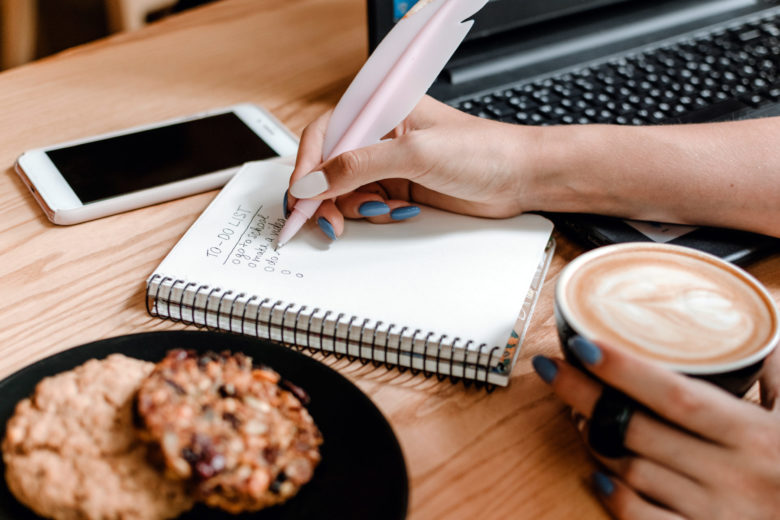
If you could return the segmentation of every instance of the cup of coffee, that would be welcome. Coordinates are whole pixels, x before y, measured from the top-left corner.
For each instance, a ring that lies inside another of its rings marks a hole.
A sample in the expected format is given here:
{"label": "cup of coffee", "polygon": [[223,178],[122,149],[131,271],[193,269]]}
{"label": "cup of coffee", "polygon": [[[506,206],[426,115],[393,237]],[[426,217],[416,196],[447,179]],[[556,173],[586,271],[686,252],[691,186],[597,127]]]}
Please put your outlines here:
{"label": "cup of coffee", "polygon": [[767,290],[753,277],[741,269],[719,258],[693,249],[666,244],[644,243],[629,243],[598,248],[582,255],[570,263],[561,273],[555,292],[555,319],[564,354],[569,363],[581,366],[575,355],[569,351],[569,340],[576,335],[625,350],[642,358],[682,373],[707,380],[736,395],[742,396],[758,378],[765,358],[780,343],[780,327],[777,307]]}

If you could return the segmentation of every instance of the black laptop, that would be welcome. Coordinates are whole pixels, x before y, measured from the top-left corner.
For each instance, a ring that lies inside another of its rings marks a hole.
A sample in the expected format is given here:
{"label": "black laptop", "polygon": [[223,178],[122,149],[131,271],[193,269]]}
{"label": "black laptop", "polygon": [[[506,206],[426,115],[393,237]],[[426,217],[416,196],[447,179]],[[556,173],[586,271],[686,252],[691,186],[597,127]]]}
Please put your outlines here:
{"label": "black laptop", "polygon": [[[472,30],[430,90],[432,96],[471,114],[506,122],[537,125],[602,123],[634,125],[706,122],[780,115],[780,0],[491,0],[476,16]],[[660,241],[695,247],[743,265],[780,247],[779,239],[731,230],[631,221],[593,215],[555,213],[549,215],[563,232],[589,247],[629,241]],[[368,0],[369,40],[371,50],[417,0]]]}

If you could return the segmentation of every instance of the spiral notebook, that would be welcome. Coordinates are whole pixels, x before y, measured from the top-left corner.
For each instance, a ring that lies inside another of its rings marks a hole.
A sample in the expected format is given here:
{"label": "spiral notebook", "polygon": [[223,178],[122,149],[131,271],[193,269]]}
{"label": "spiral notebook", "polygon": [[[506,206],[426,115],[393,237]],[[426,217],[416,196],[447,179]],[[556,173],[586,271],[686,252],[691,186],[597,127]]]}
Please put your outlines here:
{"label": "spiral notebook", "polygon": [[527,327],[554,248],[551,222],[532,213],[501,220],[475,218],[423,207],[421,214],[412,220],[385,225],[348,220],[343,236],[331,243],[312,222],[282,248],[275,251],[276,237],[284,223],[282,201],[292,167],[281,160],[247,163],[222,190],[147,280],[147,309],[151,315],[220,330],[256,336],[331,355],[452,379],[506,385]]}

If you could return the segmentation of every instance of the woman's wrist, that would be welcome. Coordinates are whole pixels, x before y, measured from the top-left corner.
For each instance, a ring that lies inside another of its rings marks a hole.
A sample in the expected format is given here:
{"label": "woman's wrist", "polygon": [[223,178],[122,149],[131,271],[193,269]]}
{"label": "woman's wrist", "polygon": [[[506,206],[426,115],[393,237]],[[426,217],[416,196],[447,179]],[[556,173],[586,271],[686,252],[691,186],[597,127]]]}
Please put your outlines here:
{"label": "woman's wrist", "polygon": [[538,132],[530,166],[533,192],[532,209],[555,212],[569,212],[592,213],[617,216],[628,216],[637,209],[635,184],[642,179],[623,178],[624,167],[616,167],[619,163],[632,170],[630,159],[620,157],[631,151],[625,140],[628,136],[622,132],[616,132],[616,127],[603,125],[568,125],[535,128]]}
{"label": "woman's wrist", "polygon": [[602,191],[598,186],[599,180],[593,177],[585,163],[591,161],[589,157],[593,152],[594,141],[590,136],[595,127],[590,127],[590,132],[581,132],[578,126],[540,127],[517,126],[514,142],[523,143],[515,148],[515,174],[522,182],[518,189],[519,199],[518,204],[526,211],[539,210],[557,212],[570,212],[593,211],[602,195]]}

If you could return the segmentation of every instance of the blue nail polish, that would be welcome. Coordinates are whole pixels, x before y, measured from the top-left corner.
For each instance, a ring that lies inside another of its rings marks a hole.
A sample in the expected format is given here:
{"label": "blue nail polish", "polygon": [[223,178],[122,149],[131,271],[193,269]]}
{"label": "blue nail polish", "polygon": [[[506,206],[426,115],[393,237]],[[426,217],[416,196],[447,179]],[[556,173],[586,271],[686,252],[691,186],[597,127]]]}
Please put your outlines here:
{"label": "blue nail polish", "polygon": [[365,217],[370,217],[382,215],[387,214],[390,210],[389,206],[383,202],[379,201],[369,201],[360,205],[358,210],[359,214]]}
{"label": "blue nail polish", "polygon": [[532,362],[533,367],[539,376],[547,383],[552,383],[556,376],[558,371],[556,364],[551,360],[544,356],[538,355],[533,357]]}
{"label": "blue nail polish", "polygon": [[420,212],[420,208],[417,206],[406,206],[404,207],[397,208],[390,213],[391,219],[396,220],[403,220],[411,218],[418,215]]}
{"label": "blue nail polish", "polygon": [[603,473],[598,471],[593,473],[592,478],[595,486],[600,493],[607,497],[611,496],[615,489],[614,483],[610,477]]}
{"label": "blue nail polish", "polygon": [[602,360],[602,352],[594,343],[581,336],[575,336],[569,340],[569,346],[580,360],[587,365],[593,365]]}
{"label": "blue nail polish", "polygon": [[329,221],[323,217],[319,217],[317,222],[321,230],[332,240],[336,240],[335,230]]}
{"label": "blue nail polish", "polygon": [[289,217],[288,206],[288,191],[290,190],[286,190],[284,194],[283,203],[283,212],[284,218],[288,218]]}

